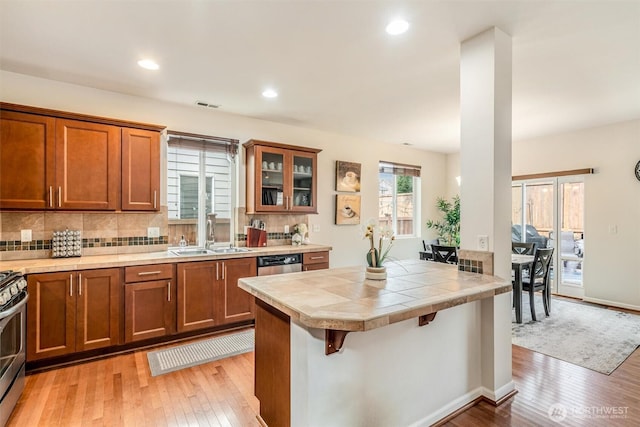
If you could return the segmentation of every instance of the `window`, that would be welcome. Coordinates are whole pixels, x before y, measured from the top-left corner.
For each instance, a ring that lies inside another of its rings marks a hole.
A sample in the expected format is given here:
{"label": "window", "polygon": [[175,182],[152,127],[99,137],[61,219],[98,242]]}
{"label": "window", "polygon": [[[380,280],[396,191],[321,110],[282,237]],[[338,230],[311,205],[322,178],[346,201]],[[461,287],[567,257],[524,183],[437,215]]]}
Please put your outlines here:
{"label": "window", "polygon": [[[233,202],[235,183],[235,154],[237,150],[237,141],[211,137],[197,136],[169,131],[169,136],[167,156],[167,197],[169,228],[169,244],[176,247],[183,235],[189,245],[204,246],[207,242],[222,245],[234,244],[234,221]],[[212,238],[208,235],[207,223],[210,224]]]}
{"label": "window", "polygon": [[396,236],[416,236],[419,219],[418,199],[420,180],[420,167],[386,162],[379,162],[379,226],[392,228]]}

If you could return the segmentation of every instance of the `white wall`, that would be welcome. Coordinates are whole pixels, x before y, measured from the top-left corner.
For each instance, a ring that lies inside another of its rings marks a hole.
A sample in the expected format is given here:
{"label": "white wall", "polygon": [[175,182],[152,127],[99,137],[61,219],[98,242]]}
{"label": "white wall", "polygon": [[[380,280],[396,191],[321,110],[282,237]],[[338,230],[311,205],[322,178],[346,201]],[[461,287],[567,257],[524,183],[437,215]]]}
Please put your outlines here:
{"label": "white wall", "polygon": [[[634,178],[633,168],[640,159],[640,119],[523,141],[514,142],[512,149],[512,167],[514,176],[594,167],[595,173],[585,178],[585,251],[584,276],[585,300],[640,310],[640,275],[637,270],[640,265],[640,182]],[[447,181],[448,194],[452,194],[450,182],[459,174],[459,155],[450,153],[447,157]],[[617,227],[617,233],[613,234],[609,231],[610,226]]]}
{"label": "white wall", "polygon": [[483,394],[489,397],[488,389],[481,387],[481,358],[474,356],[481,353],[480,300],[440,311],[432,323],[419,328],[416,318],[363,332],[353,332],[348,335],[340,352],[329,356],[324,355],[324,331],[305,327],[291,321],[291,426],[369,426],[373,427],[404,426],[429,426]]}
{"label": "white wall", "polygon": [[[446,156],[399,145],[384,144],[374,141],[260,120],[197,107],[164,102],[58,82],[4,71],[0,71],[0,101],[100,116],[164,125],[173,130],[238,139],[241,143],[253,138],[318,148],[323,150],[319,155],[318,215],[310,215],[310,223],[320,226],[320,233],[310,233],[313,242],[333,245],[330,262],[334,266],[356,265],[364,263],[366,246],[358,226],[334,226],[335,172],[335,160],[358,162],[362,164],[362,221],[377,216],[377,168],[379,159],[421,166],[423,175],[422,191],[420,201],[422,216],[419,220],[421,233],[429,235],[424,224],[428,218],[436,218],[435,201],[438,196],[445,195]],[[416,258],[421,245],[420,238],[396,240],[395,246],[390,255],[397,258]],[[241,159],[238,185],[239,193],[238,202],[240,206],[245,206],[244,183],[244,169]]]}
{"label": "white wall", "polygon": [[[640,119],[515,143],[513,147],[513,175],[519,175],[585,168],[594,168],[596,173],[585,178],[585,248],[584,277],[585,299],[636,309],[640,309],[640,275],[637,270],[640,265],[640,182],[636,180],[633,171],[635,165],[640,159]],[[617,226],[617,233],[610,232],[610,226]]]}
{"label": "white wall", "polygon": [[459,186],[456,178],[461,176],[460,161],[460,153],[451,153],[446,156],[446,175],[445,179],[446,183],[446,194],[448,199],[460,194],[460,184]]}

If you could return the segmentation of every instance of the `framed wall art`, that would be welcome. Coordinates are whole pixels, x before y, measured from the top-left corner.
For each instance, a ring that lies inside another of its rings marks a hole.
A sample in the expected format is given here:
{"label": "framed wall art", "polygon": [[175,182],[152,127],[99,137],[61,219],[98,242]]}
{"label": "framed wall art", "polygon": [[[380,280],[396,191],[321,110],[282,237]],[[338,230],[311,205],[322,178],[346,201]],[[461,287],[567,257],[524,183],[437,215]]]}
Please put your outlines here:
{"label": "framed wall art", "polygon": [[360,192],[361,163],[357,163],[341,161],[337,160],[336,163],[336,191],[347,192]]}
{"label": "framed wall art", "polygon": [[361,195],[348,195],[338,194],[336,197],[336,206],[335,223],[338,225],[345,225],[360,224]]}

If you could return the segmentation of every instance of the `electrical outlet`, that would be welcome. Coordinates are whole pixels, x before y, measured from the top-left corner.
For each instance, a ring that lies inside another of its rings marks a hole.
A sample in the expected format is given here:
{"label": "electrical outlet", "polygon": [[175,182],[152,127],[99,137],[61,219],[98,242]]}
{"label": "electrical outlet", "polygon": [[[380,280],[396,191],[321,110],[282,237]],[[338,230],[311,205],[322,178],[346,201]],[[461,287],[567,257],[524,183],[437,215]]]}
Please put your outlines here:
{"label": "electrical outlet", "polygon": [[486,235],[478,235],[478,250],[483,251],[488,251],[489,249],[489,237]]}
{"label": "electrical outlet", "polygon": [[614,235],[618,233],[617,225],[611,224],[613,225],[609,225],[609,234]]}
{"label": "electrical outlet", "polygon": [[159,227],[148,227],[147,233],[147,237],[150,238],[156,238],[160,237],[160,232]]}
{"label": "electrical outlet", "polygon": [[24,229],[22,230],[21,231],[21,242],[31,242],[32,240],[32,230],[30,229]]}
{"label": "electrical outlet", "polygon": [[289,225],[284,225],[284,232],[285,234],[289,233]]}
{"label": "electrical outlet", "polygon": [[313,232],[319,232],[320,230],[320,225],[318,224],[313,224]]}

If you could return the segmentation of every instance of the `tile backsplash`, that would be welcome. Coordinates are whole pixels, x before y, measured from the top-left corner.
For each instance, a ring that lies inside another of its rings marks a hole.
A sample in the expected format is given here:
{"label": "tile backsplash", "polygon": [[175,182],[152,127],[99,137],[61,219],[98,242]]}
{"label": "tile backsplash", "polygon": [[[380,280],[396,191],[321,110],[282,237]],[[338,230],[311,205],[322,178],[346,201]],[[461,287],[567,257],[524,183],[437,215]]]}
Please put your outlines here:
{"label": "tile backsplash", "polygon": [[[246,235],[244,231],[244,227],[250,224],[251,219],[260,220],[266,224],[267,238],[267,246],[280,245],[291,245],[291,237],[294,233],[293,226],[296,224],[303,223],[309,225],[308,219],[308,215],[304,214],[259,214],[247,215],[245,207],[236,208],[236,235],[235,239],[238,246],[244,246],[246,243]],[[291,227],[289,233],[284,233],[284,225]]]}
{"label": "tile backsplash", "polygon": [[[51,257],[51,241],[53,232],[68,229],[82,231],[82,255],[99,255],[162,251],[168,247],[167,209],[164,207],[158,212],[145,213],[101,212],[0,212],[0,260],[47,258]],[[147,238],[147,227],[160,227],[160,238]],[[21,230],[32,230],[32,242],[21,242]]]}
{"label": "tile backsplash", "polygon": [[[81,231],[82,239],[82,256],[105,255],[162,251],[167,249],[172,241],[169,234],[176,234],[176,230],[170,233],[166,206],[159,211],[150,213],[138,212],[134,213],[124,212],[22,212],[4,211],[0,212],[0,260],[51,258],[51,243],[53,232],[67,229]],[[304,214],[285,214],[247,215],[244,207],[236,208],[236,225],[235,244],[243,247],[246,243],[245,226],[249,225],[251,219],[263,220],[266,224],[268,246],[291,244],[294,224],[304,223],[308,225],[308,216]],[[161,236],[155,238],[147,238],[147,227],[159,227]],[[32,238],[31,242],[21,242],[21,230],[32,230]],[[284,232],[284,225],[291,227],[289,233]]]}

